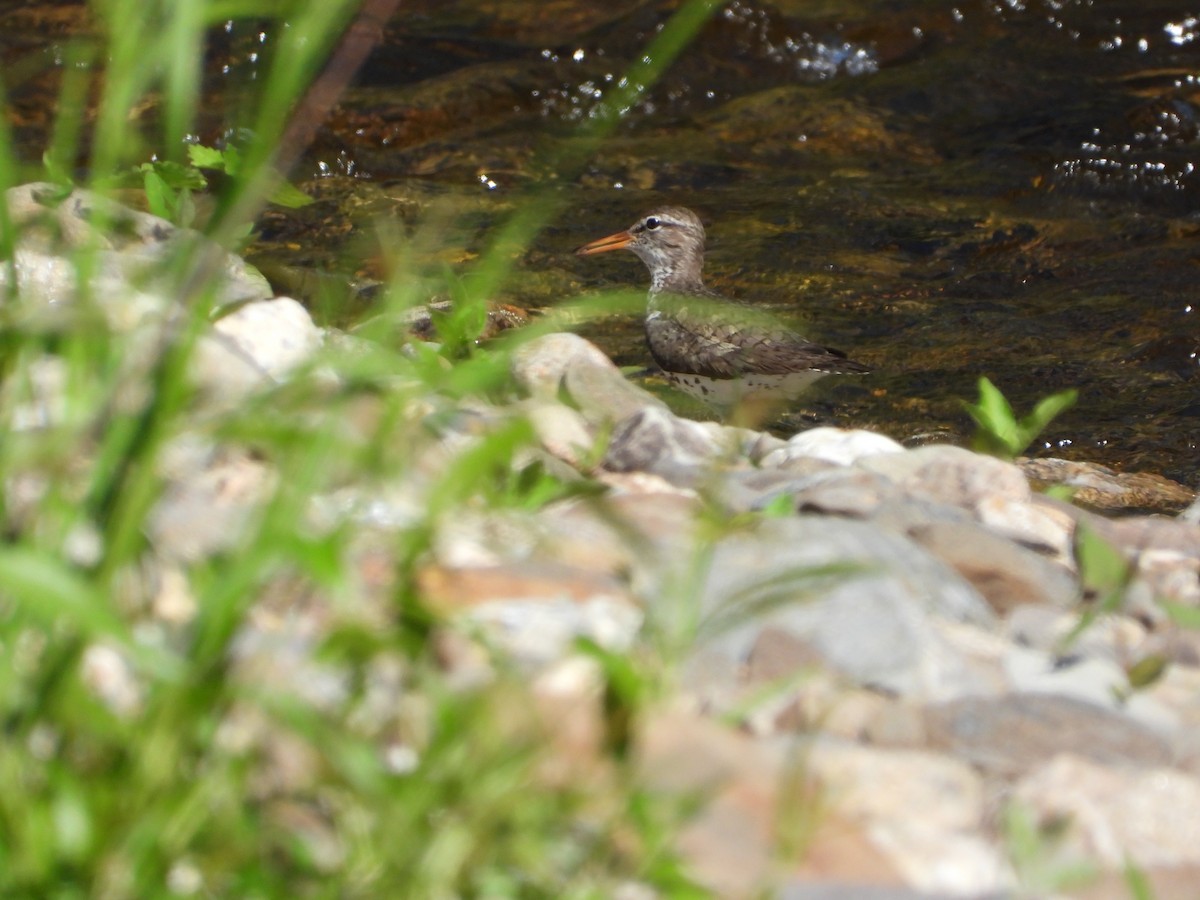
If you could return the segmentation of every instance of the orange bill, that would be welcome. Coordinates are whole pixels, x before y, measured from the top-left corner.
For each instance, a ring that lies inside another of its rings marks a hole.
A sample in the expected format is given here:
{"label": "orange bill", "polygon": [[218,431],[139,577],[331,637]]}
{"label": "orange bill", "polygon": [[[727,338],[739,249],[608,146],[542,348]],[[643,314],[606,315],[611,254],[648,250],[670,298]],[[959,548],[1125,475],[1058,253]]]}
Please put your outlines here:
{"label": "orange bill", "polygon": [[629,231],[622,231],[586,244],[576,249],[575,254],[580,255],[590,255],[625,248],[631,243],[634,237]]}

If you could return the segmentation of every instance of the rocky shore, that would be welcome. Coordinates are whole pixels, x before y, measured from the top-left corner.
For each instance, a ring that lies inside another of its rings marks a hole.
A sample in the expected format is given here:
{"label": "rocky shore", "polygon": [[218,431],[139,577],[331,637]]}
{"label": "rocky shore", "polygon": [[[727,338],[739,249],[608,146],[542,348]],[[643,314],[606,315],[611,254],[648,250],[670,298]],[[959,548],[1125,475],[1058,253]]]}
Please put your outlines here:
{"label": "rocky shore", "polygon": [[[684,418],[624,377],[600,350],[575,334],[553,333],[521,343],[511,356],[511,390],[504,400],[414,394],[395,433],[406,435],[404,475],[383,482],[354,471],[339,472],[337,486],[305,500],[303,530],[347,530],[354,582],[334,594],[288,577],[261,589],[234,643],[236,669],[259,688],[293,693],[317,707],[344,702],[345,673],[311,651],[338,624],[384,622],[395,616],[397,534],[428,523],[434,534],[418,565],[419,598],[439,616],[433,639],[450,681],[465,687],[492,678],[497,666],[518,666],[553,729],[562,778],[608,778],[599,749],[612,736],[598,651],[654,659],[668,687],[628,727],[637,777],[651,790],[706,798],[679,840],[692,876],[721,897],[900,898],[1042,896],[1125,897],[1132,866],[1164,897],[1191,897],[1200,874],[1200,630],[1200,517],[1190,489],[1165,479],[1050,458],[1007,462],[946,444],[908,449],[880,434],[827,427],[788,438]],[[379,425],[377,403],[331,404],[371,346],[355,337],[321,331],[297,301],[276,297],[237,257],[220,254],[216,306],[230,311],[199,331],[189,369],[199,397],[195,428],[173,436],[161,459],[165,487],[147,521],[151,550],[123,605],[157,641],[174,641],[198,613],[187,573],[242,538],[278,487],[279,473],[251,441],[220,437],[212,418],[294,380],[315,393],[305,427],[365,442]],[[126,244],[100,246],[93,292],[110,328],[129,335],[128,390],[139,392],[175,311],[144,273],[184,236],[154,217],[113,207],[104,214],[128,221]],[[49,186],[26,185],[7,194],[15,221],[55,218],[53,241],[27,228],[13,267],[27,315],[50,315],[74,293],[74,267],[63,255],[91,238],[99,200],[81,191],[48,205]],[[532,438],[513,451],[512,466],[549,475],[563,490],[543,503],[439,506],[438,491],[481,440],[523,422]],[[395,672],[379,670],[370,691],[381,750],[402,769],[421,756],[419,717]],[[64,417],[68,362],[50,353],[29,362],[9,430],[45,429]],[[85,677],[102,702],[131,715],[141,687],[121,653],[99,643],[84,655]],[[36,517],[48,475],[34,471],[5,487],[10,518]],[[280,792],[301,788],[314,761],[278,746]],[[271,744],[275,738],[249,721],[230,721],[240,740]],[[64,545],[85,563],[96,536],[79,533]],[[654,896],[632,882],[624,897]],[[401,372],[395,390],[413,389]]]}

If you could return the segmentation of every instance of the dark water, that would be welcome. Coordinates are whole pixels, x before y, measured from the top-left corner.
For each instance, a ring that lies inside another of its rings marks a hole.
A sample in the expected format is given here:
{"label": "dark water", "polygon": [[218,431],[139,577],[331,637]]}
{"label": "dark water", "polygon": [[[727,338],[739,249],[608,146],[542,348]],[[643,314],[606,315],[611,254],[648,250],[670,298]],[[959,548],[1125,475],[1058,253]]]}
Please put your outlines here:
{"label": "dark water", "polygon": [[[1200,7],[1164,2],[1053,0],[729,3],[578,171],[561,169],[585,124],[674,8],[655,2],[407,2],[312,152],[305,186],[323,201],[307,210],[266,216],[261,249],[303,264],[352,272],[380,230],[413,238],[418,261],[460,267],[482,248],[488,229],[537,191],[551,191],[567,203],[518,264],[504,299],[542,307],[602,288],[645,284],[645,271],[632,255],[576,259],[572,247],[625,225],[664,200],[694,207],[709,223],[709,281],[727,293],[802,317],[808,332],[878,369],[869,379],[827,380],[785,415],[784,428],[815,421],[876,428],[903,440],[967,439],[970,429],[959,398],[974,398],[977,377],[987,374],[1022,411],[1050,392],[1078,387],[1080,404],[1052,425],[1035,451],[1162,473],[1196,487],[1200,413],[1200,315],[1197,305],[1200,174]],[[214,83],[251,79],[261,39],[240,23],[214,49]],[[609,319],[587,331],[623,364],[648,363],[635,319]],[[434,234],[421,224],[442,207],[451,209]],[[213,134],[232,123],[213,119]]]}

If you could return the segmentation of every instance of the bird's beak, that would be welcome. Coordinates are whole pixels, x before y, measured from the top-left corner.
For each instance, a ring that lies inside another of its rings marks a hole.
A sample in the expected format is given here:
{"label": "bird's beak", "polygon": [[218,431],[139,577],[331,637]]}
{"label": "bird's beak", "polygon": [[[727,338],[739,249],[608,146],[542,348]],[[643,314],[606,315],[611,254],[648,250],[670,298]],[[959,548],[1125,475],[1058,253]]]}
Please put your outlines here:
{"label": "bird's beak", "polygon": [[574,250],[577,255],[589,255],[626,248],[634,240],[634,236],[628,231],[622,231],[588,243]]}

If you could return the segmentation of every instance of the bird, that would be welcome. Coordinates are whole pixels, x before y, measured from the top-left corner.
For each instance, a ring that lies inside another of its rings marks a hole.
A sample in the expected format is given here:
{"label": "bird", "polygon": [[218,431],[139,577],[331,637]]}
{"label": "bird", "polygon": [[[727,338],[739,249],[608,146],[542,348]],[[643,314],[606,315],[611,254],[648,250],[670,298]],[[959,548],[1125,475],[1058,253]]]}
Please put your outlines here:
{"label": "bird", "polygon": [[585,256],[621,249],[631,250],[646,264],[651,276],[644,330],[651,355],[671,385],[716,407],[731,407],[744,402],[774,401],[793,398],[827,374],[867,374],[870,368],[838,351],[814,343],[762,313],[726,297],[706,286],[702,273],[707,233],[697,213],[682,206],[663,206],[644,215],[629,228],[577,247],[575,254]]}

